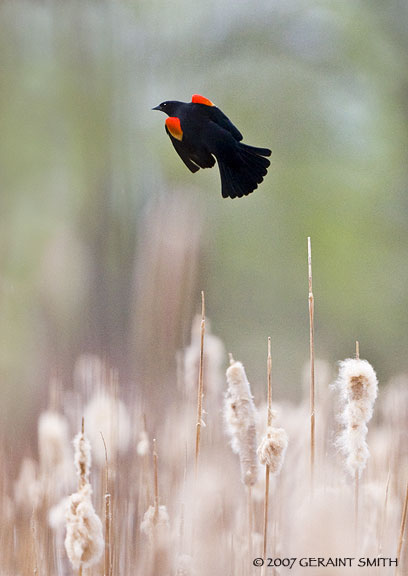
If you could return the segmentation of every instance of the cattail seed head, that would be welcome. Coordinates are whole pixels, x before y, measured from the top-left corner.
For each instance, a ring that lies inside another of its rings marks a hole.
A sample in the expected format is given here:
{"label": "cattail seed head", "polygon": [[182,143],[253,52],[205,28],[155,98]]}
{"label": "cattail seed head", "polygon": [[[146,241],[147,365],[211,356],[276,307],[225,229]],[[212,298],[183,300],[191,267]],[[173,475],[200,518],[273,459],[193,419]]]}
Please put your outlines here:
{"label": "cattail seed head", "polygon": [[41,470],[45,473],[54,472],[64,466],[69,456],[69,445],[68,424],[66,418],[62,415],[56,412],[50,411],[46,411],[41,414],[38,423],[38,444]]}
{"label": "cattail seed head", "polygon": [[281,470],[285,456],[288,443],[288,438],[285,430],[281,428],[268,427],[266,434],[262,439],[257,451],[257,452],[261,465],[268,465],[272,475],[278,475]]}
{"label": "cattail seed head", "polygon": [[91,446],[89,441],[85,435],[81,432],[76,435],[73,442],[74,446],[74,460],[76,472],[80,480],[81,484],[89,483],[89,477],[91,465]]}
{"label": "cattail seed head", "polygon": [[40,497],[40,486],[37,475],[37,467],[35,461],[30,458],[24,458],[21,464],[19,475],[14,485],[14,496],[16,504],[27,512],[31,513],[33,509],[35,509],[39,503]]}
{"label": "cattail seed head", "polygon": [[131,426],[128,411],[124,403],[112,394],[102,390],[95,393],[85,408],[84,416],[87,424],[87,433],[91,443],[94,460],[98,465],[103,466],[105,462],[105,452],[100,433],[102,433],[105,440],[108,453],[114,461],[119,453],[125,453],[129,445],[131,434]]}
{"label": "cattail seed head", "polygon": [[366,466],[369,455],[368,447],[366,442],[367,424],[372,417],[374,404],[378,391],[378,383],[375,371],[366,360],[354,359],[346,359],[340,363],[339,376],[334,386],[338,390],[343,406],[339,419],[343,427],[343,431],[337,439],[336,444],[344,455],[346,460],[346,467],[349,473],[353,476],[357,473],[359,477]]}
{"label": "cattail seed head", "polygon": [[149,453],[150,445],[148,435],[146,431],[142,430],[140,433],[139,440],[137,446],[137,452],[139,456],[145,456]]}
{"label": "cattail seed head", "polygon": [[97,563],[101,557],[104,549],[104,541],[101,520],[97,515],[92,504],[91,498],[92,490],[90,484],[87,483],[82,486],[78,492],[71,495],[66,514],[67,532],[65,540],[65,545],[66,551],[73,568],[77,570],[82,567],[87,568]]}
{"label": "cattail seed head", "polygon": [[226,396],[224,411],[224,417],[228,434],[231,438],[231,445],[234,452],[239,454],[241,466],[241,478],[243,483],[248,486],[252,486],[256,483],[258,471],[258,464],[256,455],[257,443],[256,423],[257,415],[250,388],[242,362],[232,362],[226,372],[228,388]]}
{"label": "cattail seed head", "polygon": [[151,544],[157,542],[160,544],[167,537],[169,530],[169,517],[166,506],[162,505],[158,507],[157,514],[155,506],[150,506],[145,513],[142,521],[140,527],[141,532],[147,535]]}
{"label": "cattail seed head", "polygon": [[192,557],[185,554],[183,554],[178,556],[177,560],[177,564],[175,576],[195,576],[196,572],[194,568],[194,562]]}
{"label": "cattail seed head", "polygon": [[357,425],[361,421],[368,422],[372,416],[374,403],[376,399],[378,391],[378,381],[374,370],[367,360],[356,359],[346,359],[340,363],[339,375],[336,384],[336,386],[340,392],[343,401],[352,405],[353,417],[355,417]]}

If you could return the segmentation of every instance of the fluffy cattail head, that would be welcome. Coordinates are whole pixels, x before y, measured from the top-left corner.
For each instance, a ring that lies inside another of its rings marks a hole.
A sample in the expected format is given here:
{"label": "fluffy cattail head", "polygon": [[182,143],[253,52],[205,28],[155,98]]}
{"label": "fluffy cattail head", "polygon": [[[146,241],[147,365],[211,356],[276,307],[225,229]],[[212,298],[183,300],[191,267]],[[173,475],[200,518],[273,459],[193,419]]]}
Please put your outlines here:
{"label": "fluffy cattail head", "polygon": [[14,485],[14,494],[16,505],[30,513],[37,507],[40,497],[40,485],[37,478],[37,467],[35,461],[30,458],[24,458],[21,464],[19,476]]}
{"label": "fluffy cattail head", "polygon": [[339,375],[335,385],[339,392],[343,407],[339,419],[344,429],[335,443],[343,453],[346,459],[346,468],[353,477],[356,473],[360,476],[362,471],[365,467],[369,456],[369,451],[366,443],[367,425],[372,416],[374,403],[378,392],[378,382],[374,369],[366,360],[354,359],[347,359],[340,363]]}
{"label": "fluffy cattail head", "polygon": [[93,507],[91,499],[92,490],[90,484],[84,484],[78,492],[71,495],[66,513],[67,531],[65,542],[66,551],[73,568],[77,570],[82,567],[87,568],[97,563],[101,557],[104,547],[102,524]]}
{"label": "fluffy cattail head", "polygon": [[87,433],[89,436],[92,447],[95,462],[101,466],[105,464],[105,452],[103,442],[101,442],[101,431],[106,443],[107,451],[111,458],[115,459],[118,453],[124,453],[127,449],[129,444],[131,433],[131,427],[128,411],[124,403],[112,394],[107,392],[102,389],[95,394],[86,407],[84,415],[87,426]]}
{"label": "fluffy cattail head", "polygon": [[241,466],[241,478],[244,484],[248,486],[252,486],[256,483],[258,471],[258,465],[256,455],[257,444],[256,425],[256,410],[250,388],[243,365],[239,362],[232,362],[226,373],[228,388],[225,402],[224,415],[227,431],[231,438],[231,443],[233,451],[239,454]]}
{"label": "fluffy cattail head", "polygon": [[288,444],[288,438],[284,429],[280,428],[268,427],[266,434],[262,439],[257,451],[260,463],[263,465],[268,465],[272,475],[278,475],[281,470],[285,456],[286,451]]}
{"label": "fluffy cattail head", "polygon": [[57,412],[49,411],[41,413],[38,423],[38,444],[41,469],[43,473],[55,472],[59,468],[64,466],[69,456],[69,443],[68,426],[66,418]]}
{"label": "fluffy cattail head", "polygon": [[165,540],[166,540],[169,534],[169,518],[166,506],[162,505],[156,510],[155,506],[150,506],[145,513],[142,521],[140,527],[141,532],[147,535],[151,544],[155,543],[160,545]]}
{"label": "fluffy cattail head", "polygon": [[356,359],[346,359],[340,363],[339,376],[336,385],[339,390],[344,401],[356,404],[360,411],[362,419],[367,422],[371,419],[373,407],[378,391],[378,381],[374,370],[367,360]]}
{"label": "fluffy cattail head", "polygon": [[176,572],[175,576],[193,576],[197,573],[194,568],[194,562],[192,557],[183,553],[182,555],[178,556],[177,561],[176,568]]}
{"label": "fluffy cattail head", "polygon": [[146,431],[144,430],[143,429],[140,433],[139,440],[137,446],[137,452],[139,456],[146,456],[149,452],[150,447],[148,435]]}
{"label": "fluffy cattail head", "polygon": [[76,435],[73,442],[74,446],[74,461],[77,475],[80,479],[81,484],[89,483],[89,477],[91,465],[91,446],[86,436],[81,432]]}

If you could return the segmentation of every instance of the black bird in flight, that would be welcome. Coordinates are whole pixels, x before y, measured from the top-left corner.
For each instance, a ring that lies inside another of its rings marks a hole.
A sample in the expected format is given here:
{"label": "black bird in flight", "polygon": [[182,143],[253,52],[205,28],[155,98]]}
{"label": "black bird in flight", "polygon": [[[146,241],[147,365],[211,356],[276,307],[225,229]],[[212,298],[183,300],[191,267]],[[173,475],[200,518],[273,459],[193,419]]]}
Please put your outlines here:
{"label": "black bird in flight", "polygon": [[219,166],[222,188],[222,196],[233,198],[245,196],[254,191],[263,180],[270,162],[265,156],[270,156],[272,151],[267,148],[260,148],[247,145],[242,143],[243,136],[223,112],[208,99],[196,94],[192,98],[192,102],[166,101],[152,109],[165,112],[169,116],[165,122],[165,128],[177,152],[185,164],[193,173],[202,168],[209,168],[214,166],[216,157]]}

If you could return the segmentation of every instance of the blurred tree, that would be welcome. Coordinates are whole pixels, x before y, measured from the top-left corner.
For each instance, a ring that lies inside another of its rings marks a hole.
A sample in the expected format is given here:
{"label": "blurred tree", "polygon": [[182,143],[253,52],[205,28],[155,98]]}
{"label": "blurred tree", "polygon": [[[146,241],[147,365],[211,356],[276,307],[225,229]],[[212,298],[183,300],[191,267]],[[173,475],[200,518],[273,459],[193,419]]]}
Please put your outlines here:
{"label": "blurred tree", "polygon": [[[316,353],[332,362],[353,353],[353,341],[359,338],[363,354],[378,367],[380,380],[406,368],[407,344],[408,215],[407,176],[407,8],[402,1],[345,3],[297,0],[249,3],[232,1],[199,3],[180,0],[171,3],[157,2],[2,2],[0,9],[0,122],[2,137],[0,143],[0,374],[6,412],[24,412],[54,370],[69,384],[74,358],[81,352],[94,351],[109,358],[128,379],[150,379],[160,389],[160,374],[175,367],[166,361],[162,372],[148,371],[151,358],[139,341],[148,321],[149,346],[161,348],[168,337],[168,359],[189,337],[189,320],[204,288],[214,331],[224,339],[228,349],[244,361],[252,381],[263,383],[267,336],[272,335],[278,395],[298,397],[301,368],[308,354],[306,238],[312,236],[316,309]],[[162,119],[149,110],[165,98],[188,100],[196,91],[212,98],[242,129],[246,143],[273,148],[271,171],[261,188],[248,198],[236,201],[221,200],[217,170],[189,174],[168,145]],[[146,234],[146,207],[152,202],[171,217],[180,213],[179,226],[166,221],[157,236]],[[177,254],[184,272],[177,277],[159,246],[177,245],[181,238],[188,246]],[[152,290],[144,293],[139,278],[160,263],[163,268],[150,278]],[[178,200],[192,196],[187,213],[171,201],[176,189]],[[191,280],[175,283],[191,267]]]}

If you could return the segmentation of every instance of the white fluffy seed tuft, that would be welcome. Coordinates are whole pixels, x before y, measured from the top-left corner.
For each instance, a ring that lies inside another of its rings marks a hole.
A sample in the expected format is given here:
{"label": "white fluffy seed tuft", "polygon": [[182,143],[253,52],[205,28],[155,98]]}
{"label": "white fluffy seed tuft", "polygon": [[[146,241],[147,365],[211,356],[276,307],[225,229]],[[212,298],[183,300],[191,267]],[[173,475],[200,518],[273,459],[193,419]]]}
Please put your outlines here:
{"label": "white fluffy seed tuft", "polygon": [[176,572],[175,576],[195,576],[196,572],[194,568],[194,562],[191,556],[184,554],[178,555],[176,567]]}
{"label": "white fluffy seed tuft", "polygon": [[131,434],[131,426],[128,411],[124,403],[109,393],[104,391],[100,391],[95,394],[86,407],[84,414],[88,434],[92,447],[94,458],[96,463],[102,467],[105,463],[105,451],[103,442],[101,440],[101,432],[102,432],[110,459],[115,460],[118,453],[125,453],[129,445]]}
{"label": "white fluffy seed tuft", "polygon": [[346,359],[340,363],[339,375],[334,387],[338,390],[343,407],[339,417],[343,429],[336,441],[336,445],[344,455],[347,470],[354,477],[357,473],[359,478],[366,465],[369,457],[369,451],[366,440],[368,430],[367,424],[372,417],[374,404],[378,393],[378,383],[375,371],[366,360],[354,359]]}
{"label": "white fluffy seed tuft", "polygon": [[241,478],[243,483],[248,486],[254,485],[257,481],[258,469],[258,465],[256,453],[257,447],[257,435],[256,428],[257,414],[250,388],[246,375],[245,370],[241,362],[233,362],[227,370],[226,374],[228,387],[226,395],[224,410],[224,418],[226,425],[227,432],[231,439],[231,445],[234,452],[239,454],[241,467]]}
{"label": "white fluffy seed tuft", "polygon": [[288,437],[285,430],[281,428],[268,427],[266,434],[262,439],[257,451],[257,452],[261,465],[268,465],[272,475],[277,475],[280,473],[284,460],[288,444]]}
{"label": "white fluffy seed tuft", "polygon": [[87,568],[97,563],[101,557],[104,549],[104,543],[102,525],[100,518],[97,515],[92,504],[91,497],[92,491],[91,486],[87,483],[77,492],[70,496],[66,514],[66,520],[67,532],[65,540],[65,546],[68,557],[74,569],[78,570],[82,567]]}
{"label": "white fluffy seed tuft", "polygon": [[137,454],[140,456],[145,456],[149,453],[150,447],[150,445],[148,435],[146,431],[142,430],[140,433],[139,440],[137,446]]}
{"label": "white fluffy seed tuft", "polygon": [[75,437],[73,441],[74,447],[74,460],[76,472],[82,483],[88,483],[91,465],[91,446],[89,441],[87,437],[82,433],[78,433]]}
{"label": "white fluffy seed tuft", "polygon": [[47,473],[60,471],[65,465],[70,455],[68,424],[66,418],[62,415],[56,412],[50,411],[45,411],[40,416],[38,423],[38,445],[40,461],[40,466],[43,473]]}
{"label": "white fluffy seed tuft", "polygon": [[155,506],[150,506],[145,513],[142,521],[140,527],[141,532],[148,536],[150,544],[160,543],[168,537],[169,529],[169,517],[166,506],[162,505],[158,507],[157,515]]}

